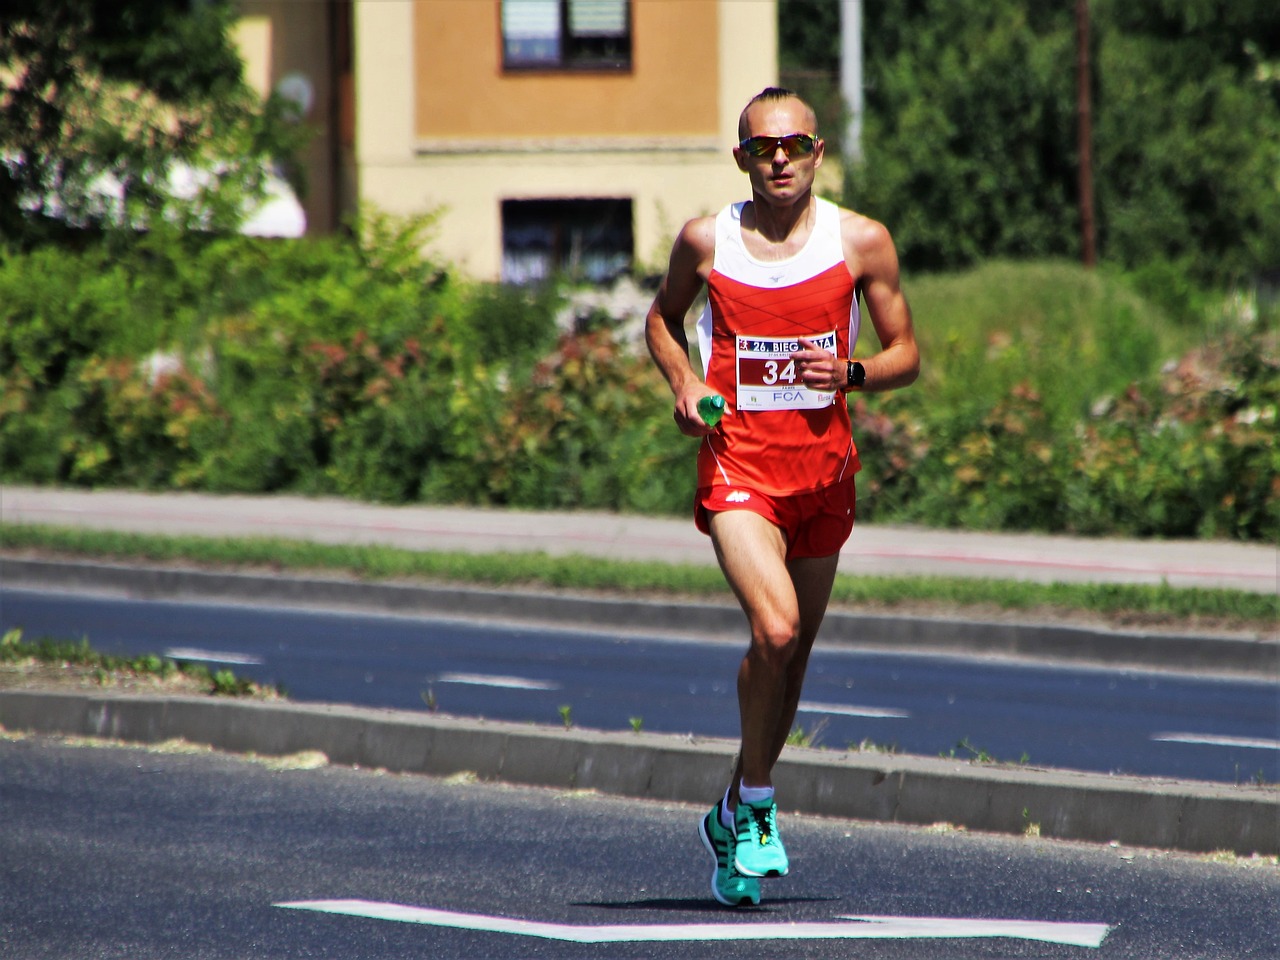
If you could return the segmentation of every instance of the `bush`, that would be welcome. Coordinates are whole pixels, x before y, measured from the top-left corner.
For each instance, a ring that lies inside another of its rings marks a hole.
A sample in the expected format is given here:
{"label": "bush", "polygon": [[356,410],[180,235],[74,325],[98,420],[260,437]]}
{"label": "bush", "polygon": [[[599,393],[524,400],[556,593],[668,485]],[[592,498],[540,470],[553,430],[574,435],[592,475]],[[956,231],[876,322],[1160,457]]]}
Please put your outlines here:
{"label": "bush", "polygon": [[[870,503],[860,503],[860,517],[944,526],[1169,537],[1227,537],[1274,542],[1280,535],[1280,458],[1273,441],[1280,398],[1280,315],[1260,315],[1252,300],[1236,298],[1234,316],[1219,318],[1206,341],[1155,371],[1095,397],[1084,411],[1074,410],[1078,389],[1044,373],[1017,381],[1007,389],[992,389],[950,408],[936,401],[948,388],[877,398],[856,407],[855,435],[871,440],[860,445],[872,477],[884,477]],[[1027,357],[1024,369],[1038,370],[1036,358]]]}
{"label": "bush", "polygon": [[[390,502],[441,502],[537,509],[587,508],[687,515],[693,491],[696,443],[675,429],[666,385],[643,350],[605,322],[557,332],[558,294],[462,283],[418,254],[425,224],[368,218],[349,237],[278,244],[238,238],[161,243],[154,236],[126,249],[41,250],[0,256],[0,481],[256,493],[286,491]],[[1200,331],[1140,298],[1126,279],[1062,263],[990,264],[966,273],[908,280],[924,357],[921,380],[909,390],[851,397],[861,460],[860,519],[995,529],[1275,539],[1280,533],[1280,465],[1273,441],[1280,391],[1280,316],[1242,297]]]}

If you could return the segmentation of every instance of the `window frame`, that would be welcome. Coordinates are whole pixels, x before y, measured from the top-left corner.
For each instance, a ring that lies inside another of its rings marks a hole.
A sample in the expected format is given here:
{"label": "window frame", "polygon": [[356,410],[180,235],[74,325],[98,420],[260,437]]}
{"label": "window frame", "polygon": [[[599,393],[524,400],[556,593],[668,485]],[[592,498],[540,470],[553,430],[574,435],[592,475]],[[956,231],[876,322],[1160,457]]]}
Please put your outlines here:
{"label": "window frame", "polygon": [[506,31],[504,10],[508,0],[499,0],[498,23],[502,73],[508,74],[585,73],[628,73],[632,71],[634,59],[634,0],[620,0],[624,9],[625,32],[620,42],[625,44],[625,55],[612,58],[586,55],[568,50],[568,46],[575,40],[570,31],[570,6],[573,0],[557,0],[559,53],[555,60],[513,60],[510,55]]}
{"label": "window frame", "polygon": [[[573,281],[606,285],[631,272],[635,264],[635,198],[628,195],[607,196],[570,196],[506,197],[499,201],[501,226],[502,282],[517,285],[535,284],[558,278],[568,278]],[[518,233],[546,235],[545,244],[516,238]],[[580,241],[587,241],[583,246],[575,248]]]}

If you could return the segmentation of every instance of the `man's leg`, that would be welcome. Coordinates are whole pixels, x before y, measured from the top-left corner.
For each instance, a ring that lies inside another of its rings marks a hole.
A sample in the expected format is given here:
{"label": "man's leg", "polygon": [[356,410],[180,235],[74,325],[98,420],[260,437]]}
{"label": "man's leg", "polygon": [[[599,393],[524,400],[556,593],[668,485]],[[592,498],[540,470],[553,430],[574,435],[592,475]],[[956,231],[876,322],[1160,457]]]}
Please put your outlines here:
{"label": "man's leg", "polygon": [[787,667],[783,705],[778,718],[771,758],[771,766],[777,762],[794,725],[810,654],[828,605],[838,563],[838,554],[827,557],[788,560],[787,566],[797,598],[800,619],[796,650]]}
{"label": "man's leg", "polygon": [[[785,560],[786,545],[782,530],[761,516],[747,511],[726,511],[710,515],[710,532],[722,570],[748,618],[752,638],[739,670],[738,682],[741,740],[737,773],[726,806],[732,806],[733,869],[746,878],[786,876],[790,865],[776,823],[777,810],[771,781],[776,731],[786,708],[788,670],[798,646],[800,617],[798,601]],[[717,814],[726,823],[728,808]]]}
{"label": "man's leg", "polygon": [[[828,606],[838,562],[838,555],[819,558],[804,558],[787,561],[786,565],[795,595],[799,616],[798,639],[795,649],[786,666],[782,704],[774,727],[768,765],[770,772],[776,763],[794,726],[810,653]],[[740,753],[732,780],[731,798],[736,806],[736,787],[743,774],[742,757]]]}
{"label": "man's leg", "polygon": [[799,602],[785,559],[786,544],[782,532],[768,520],[748,511],[728,511],[712,514],[709,523],[711,536],[722,570],[748,618],[751,633],[750,644],[739,669],[738,686],[741,733],[740,769],[742,781],[752,787],[770,787],[778,727],[786,710],[788,671],[799,644],[800,628]]}

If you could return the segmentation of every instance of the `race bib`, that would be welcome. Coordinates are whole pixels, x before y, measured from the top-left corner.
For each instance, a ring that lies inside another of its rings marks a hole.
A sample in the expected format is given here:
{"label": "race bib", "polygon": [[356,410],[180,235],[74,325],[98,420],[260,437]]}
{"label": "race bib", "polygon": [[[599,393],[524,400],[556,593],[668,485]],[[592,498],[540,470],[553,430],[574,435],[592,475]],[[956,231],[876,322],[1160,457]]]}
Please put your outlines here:
{"label": "race bib", "polygon": [[[737,410],[819,409],[832,405],[835,400],[834,392],[817,391],[806,387],[800,378],[798,364],[790,355],[802,348],[798,338],[778,338],[737,336]],[[835,354],[837,345],[836,332],[805,336],[820,348]]]}

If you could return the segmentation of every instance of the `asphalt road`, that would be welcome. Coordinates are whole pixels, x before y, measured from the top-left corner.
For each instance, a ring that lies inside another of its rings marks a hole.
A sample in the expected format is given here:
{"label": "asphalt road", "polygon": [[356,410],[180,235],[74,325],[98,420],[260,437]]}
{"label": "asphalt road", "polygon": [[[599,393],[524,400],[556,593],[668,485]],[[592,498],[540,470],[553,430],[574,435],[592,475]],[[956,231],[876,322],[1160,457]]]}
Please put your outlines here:
{"label": "asphalt road", "polygon": [[[388,775],[333,767],[279,770],[235,757],[68,745],[42,738],[0,740],[0,954],[7,958],[185,958],[583,958],[952,958],[1093,956],[1137,960],[1280,957],[1280,873],[1276,869],[1133,849],[845,822],[784,814],[783,825],[794,863],[791,877],[769,883],[761,909],[732,912],[714,905],[707,892],[710,862],[693,835],[700,808],[677,804],[640,803],[595,795]],[[975,937],[973,927],[951,928],[951,938],[934,938],[918,919],[880,926],[867,940],[869,923],[842,917],[1041,921],[1041,936],[1102,936],[1099,948],[1006,937]],[[352,900],[440,911],[430,923],[404,923],[279,906],[319,901]],[[824,924],[822,940],[771,939],[796,935],[802,924]],[[518,932],[494,931],[512,920],[551,925]],[[586,933],[606,940],[594,945],[565,940]]]}
{"label": "asphalt road", "polygon": [[[456,715],[548,724],[558,722],[562,706],[577,726],[624,731],[635,717],[647,731],[732,738],[738,734],[734,685],[741,643],[703,643],[366,614],[98,597],[0,589],[0,630],[22,625],[30,636],[89,637],[97,649],[113,653],[157,653],[229,663],[242,675],[286,685],[293,700],[421,710],[430,705]],[[1136,671],[1071,668],[970,658],[881,654],[820,645],[814,654],[798,723],[823,745],[841,749],[864,741],[915,755],[980,756],[1057,768],[1234,783],[1280,780],[1277,700],[1274,684]]]}

